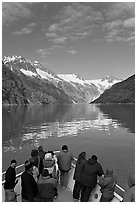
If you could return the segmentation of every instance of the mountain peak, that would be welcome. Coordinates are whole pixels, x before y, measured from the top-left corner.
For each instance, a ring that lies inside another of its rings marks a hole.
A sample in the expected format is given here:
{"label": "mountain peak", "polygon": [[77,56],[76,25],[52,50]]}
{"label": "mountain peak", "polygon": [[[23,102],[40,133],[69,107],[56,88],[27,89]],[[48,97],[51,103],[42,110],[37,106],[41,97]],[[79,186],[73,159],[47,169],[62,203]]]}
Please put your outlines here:
{"label": "mountain peak", "polygon": [[105,81],[106,80],[111,83],[112,82],[115,80],[119,80],[119,79],[113,76],[106,76],[102,78],[101,81]]}

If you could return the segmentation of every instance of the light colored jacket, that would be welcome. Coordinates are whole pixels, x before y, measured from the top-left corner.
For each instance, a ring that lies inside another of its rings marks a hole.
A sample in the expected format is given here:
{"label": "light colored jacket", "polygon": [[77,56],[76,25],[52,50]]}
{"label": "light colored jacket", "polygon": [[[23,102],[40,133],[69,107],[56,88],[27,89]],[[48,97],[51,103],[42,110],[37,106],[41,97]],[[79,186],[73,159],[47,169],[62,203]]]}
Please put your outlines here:
{"label": "light colored jacket", "polygon": [[66,150],[64,151],[60,151],[57,156],[59,168],[61,171],[66,171],[66,172],[70,170],[71,168],[71,163],[74,159],[73,154],[70,152]]}

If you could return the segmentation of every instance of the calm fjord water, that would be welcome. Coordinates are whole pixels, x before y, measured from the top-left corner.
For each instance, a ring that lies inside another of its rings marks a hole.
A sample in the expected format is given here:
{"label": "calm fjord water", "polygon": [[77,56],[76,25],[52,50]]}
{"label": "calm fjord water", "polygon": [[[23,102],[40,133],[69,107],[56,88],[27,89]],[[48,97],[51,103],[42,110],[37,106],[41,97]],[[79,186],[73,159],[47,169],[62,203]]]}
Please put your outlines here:
{"label": "calm fjord water", "polygon": [[82,104],[72,104],[70,105],[42,105],[20,106],[3,106],[2,111],[2,148],[3,146],[2,155],[2,170],[4,171],[9,165],[10,160],[14,158],[18,160],[18,164],[20,164],[30,157],[30,153],[32,149],[37,147],[42,144],[45,150],[59,150],[62,144],[67,144],[76,158],[81,151],[87,151],[87,158],[94,154],[98,155],[98,160],[102,165],[104,170],[109,164],[115,168],[118,178],[118,182],[123,188],[125,185],[126,175],[130,167],[135,167],[135,106],[130,104],[126,105],[104,105]]}

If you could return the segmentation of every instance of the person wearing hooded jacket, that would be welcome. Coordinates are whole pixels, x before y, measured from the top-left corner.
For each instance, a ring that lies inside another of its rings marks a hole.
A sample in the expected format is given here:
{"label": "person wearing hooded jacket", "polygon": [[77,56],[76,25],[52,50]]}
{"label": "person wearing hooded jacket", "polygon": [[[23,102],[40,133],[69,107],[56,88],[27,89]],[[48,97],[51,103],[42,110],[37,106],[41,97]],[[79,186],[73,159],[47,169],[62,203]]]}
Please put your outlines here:
{"label": "person wearing hooded jacket", "polygon": [[53,202],[53,198],[58,195],[56,194],[57,184],[57,180],[53,178],[51,178],[48,170],[46,169],[45,168],[42,172],[42,173],[39,179],[38,180],[38,194],[37,201],[44,202]]}
{"label": "person wearing hooded jacket", "polygon": [[113,168],[109,167],[107,167],[106,171],[106,175],[105,173],[104,177],[101,177],[98,183],[100,185],[101,189],[102,196],[101,197],[100,202],[110,202],[112,200],[114,196],[114,192],[117,181],[116,175],[114,175],[114,171]]}
{"label": "person wearing hooded jacket", "polygon": [[105,174],[104,173],[102,167],[97,161],[97,157],[96,155],[92,155],[92,157],[83,165],[83,169],[81,179],[82,188],[81,193],[81,202],[88,202],[90,195],[95,186],[96,186],[97,182],[97,176],[101,176]]}
{"label": "person wearing hooded jacket", "polygon": [[123,195],[123,202],[135,202],[135,174],[134,170],[132,170],[127,177],[127,188]]}
{"label": "person wearing hooded jacket", "polygon": [[81,181],[82,169],[85,162],[87,161],[86,156],[86,152],[81,152],[78,157],[76,164],[75,170],[73,178],[75,181],[75,182],[73,190],[73,199],[77,201],[78,200],[79,200],[81,192],[82,186]]}

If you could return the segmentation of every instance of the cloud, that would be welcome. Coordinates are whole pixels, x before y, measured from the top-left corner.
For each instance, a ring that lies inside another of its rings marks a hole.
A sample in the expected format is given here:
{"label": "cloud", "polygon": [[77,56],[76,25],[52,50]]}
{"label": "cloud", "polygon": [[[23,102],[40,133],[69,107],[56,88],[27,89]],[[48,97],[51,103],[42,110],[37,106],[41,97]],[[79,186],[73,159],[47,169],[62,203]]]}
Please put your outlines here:
{"label": "cloud", "polygon": [[67,52],[72,55],[78,54],[77,53],[77,51],[72,48],[69,48]]}
{"label": "cloud", "polygon": [[24,35],[30,34],[33,30],[35,26],[36,28],[36,23],[31,23],[29,24],[25,27],[23,28],[19,31],[15,31],[11,34],[18,36],[21,35],[19,36]]}
{"label": "cloud", "polygon": [[113,21],[119,19],[123,20],[123,19],[131,17],[129,16],[134,16],[135,14],[135,3],[133,2],[120,2],[116,3],[111,3],[109,8],[107,8],[106,12],[105,10],[105,15],[106,19],[110,21],[113,20]]}
{"label": "cloud", "polygon": [[9,2],[3,2],[2,5],[2,20],[3,26],[8,26],[12,23],[20,19],[21,18],[30,18],[32,16],[32,12],[31,11],[28,7],[29,3],[25,3],[21,2],[23,3]]}
{"label": "cloud", "polygon": [[64,46],[57,45],[53,45],[53,46],[43,49],[39,49],[35,52],[41,56],[39,57],[46,57],[50,55],[52,51],[56,49],[60,49],[64,47]]}
{"label": "cloud", "polygon": [[50,53],[51,52],[47,49],[39,49],[35,52],[41,56],[39,57],[47,57]]}
{"label": "cloud", "polygon": [[135,34],[134,36],[135,30],[135,6],[134,2],[123,2],[118,3],[111,3],[109,8],[105,12],[105,22],[103,25],[103,31],[105,32],[105,36],[104,39],[109,42],[118,41],[125,42],[129,42],[133,44],[134,44],[135,38]]}
{"label": "cloud", "polygon": [[63,44],[69,41],[75,41],[80,39],[84,39],[89,36],[92,36],[92,40],[98,40],[98,36],[102,36],[102,40],[109,41],[123,41],[128,42],[128,39],[133,39],[133,35],[135,27],[135,6],[134,2],[116,2],[102,3],[104,2],[96,3],[74,3],[74,2],[64,6],[53,19],[54,19],[54,23],[51,24],[46,32],[46,36],[48,40],[54,43]]}
{"label": "cloud", "polygon": [[69,40],[73,41],[81,39],[83,39],[87,36],[92,35],[92,33],[94,33],[96,27],[102,22],[103,18],[103,17],[100,11],[95,10],[92,6],[86,6],[85,4],[79,3],[72,3],[68,5],[63,7],[57,15],[56,15],[54,21],[55,19],[56,23],[51,24],[48,29],[48,31],[46,34],[47,38],[55,43],[64,43]]}
{"label": "cloud", "polygon": [[135,28],[135,18],[129,18],[128,20],[127,18],[124,22],[123,26],[126,28]]}

